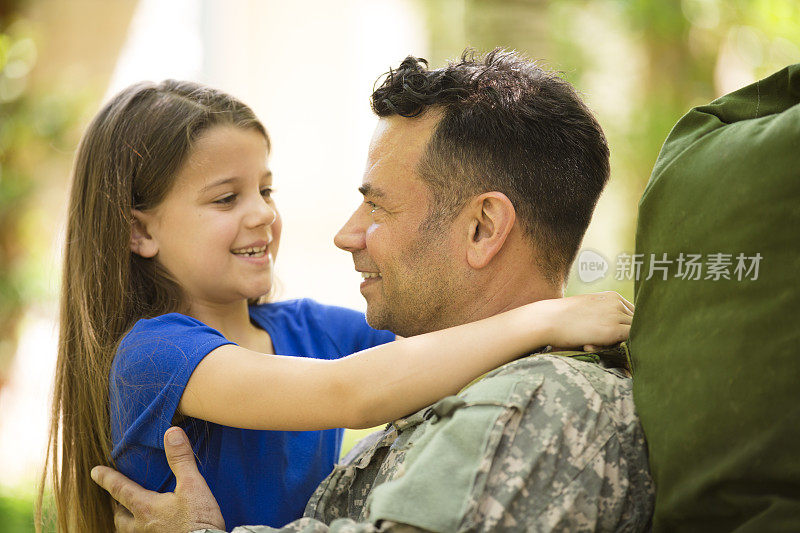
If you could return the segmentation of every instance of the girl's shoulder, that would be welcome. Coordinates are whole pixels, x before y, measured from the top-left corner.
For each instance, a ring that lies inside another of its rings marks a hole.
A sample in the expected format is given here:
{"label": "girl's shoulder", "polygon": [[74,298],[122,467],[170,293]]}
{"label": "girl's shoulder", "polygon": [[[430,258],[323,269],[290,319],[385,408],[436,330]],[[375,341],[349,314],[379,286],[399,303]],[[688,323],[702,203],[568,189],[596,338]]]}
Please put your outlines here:
{"label": "girl's shoulder", "polygon": [[115,359],[115,366],[121,364],[125,367],[153,360],[154,354],[158,354],[157,359],[163,362],[173,358],[183,360],[201,357],[217,347],[231,343],[219,331],[192,317],[179,313],[169,313],[155,317],[138,320],[120,341]]}
{"label": "girl's shoulder", "polygon": [[202,327],[208,327],[200,321],[182,313],[173,312],[151,318],[147,318],[139,319],[130,330],[127,335],[163,330]]}
{"label": "girl's shoulder", "polygon": [[344,307],[322,304],[310,298],[301,298],[294,300],[287,300],[250,306],[250,315],[255,318],[273,322],[291,323],[326,329],[331,326],[338,327],[345,325],[358,326],[366,325],[366,320],[363,313]]}
{"label": "girl's shoulder", "polygon": [[194,318],[177,312],[173,312],[151,318],[140,319],[134,325],[124,336],[120,343],[120,348],[127,346],[134,342],[160,342],[166,340],[173,340],[182,338],[188,335],[207,335],[223,337],[221,333],[213,328]]}
{"label": "girl's shoulder", "polygon": [[[348,354],[362,349],[394,340],[394,335],[386,331],[377,331],[369,327],[363,313],[351,309],[319,303],[311,299],[304,298],[251,306],[250,310],[252,319],[272,335],[278,335],[296,338],[307,338],[324,339],[341,354]],[[314,347],[315,351],[321,347]]]}
{"label": "girl's shoulder", "polygon": [[358,311],[342,307],[323,304],[309,298],[301,298],[254,305],[250,307],[251,316],[272,320],[316,320],[324,323],[336,318],[347,320],[364,320],[364,315]]}

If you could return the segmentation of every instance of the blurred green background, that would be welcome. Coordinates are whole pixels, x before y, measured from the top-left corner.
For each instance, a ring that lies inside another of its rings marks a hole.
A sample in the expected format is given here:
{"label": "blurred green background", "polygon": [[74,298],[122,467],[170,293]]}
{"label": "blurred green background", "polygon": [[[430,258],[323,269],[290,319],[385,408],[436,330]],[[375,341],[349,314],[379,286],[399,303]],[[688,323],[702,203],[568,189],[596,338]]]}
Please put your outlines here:
{"label": "blurred green background", "polygon": [[[800,60],[800,3],[795,0],[472,0],[385,1],[396,10],[408,10],[427,44],[427,58],[434,67],[458,55],[467,44],[481,52],[500,46],[517,49],[559,71],[583,93],[605,129],[612,149],[612,182],[605,193],[584,244],[613,262],[614,254],[632,252],[637,203],[664,138],[678,118],[689,109]],[[52,268],[53,247],[58,245],[71,159],[82,128],[105,94],[114,66],[139,3],[135,1],[0,0],[0,400],[6,401],[4,386],[12,369],[23,317],[34,306],[54,307],[58,292],[57,269]],[[22,483],[4,480],[0,470],[0,529],[5,532],[32,531],[31,515],[34,472]],[[632,299],[632,281],[617,281],[610,275],[593,283],[583,283],[574,275],[567,290],[572,293],[613,289]],[[339,3],[355,14],[383,2],[352,1]],[[304,34],[306,21],[301,18],[284,31]],[[346,451],[363,432],[347,432]],[[305,2],[303,9],[312,14],[321,3]],[[312,45],[335,50],[336,42]],[[242,0],[237,6],[241,10],[254,3]],[[402,58],[387,58],[386,69]],[[206,0],[221,9],[230,4]]]}

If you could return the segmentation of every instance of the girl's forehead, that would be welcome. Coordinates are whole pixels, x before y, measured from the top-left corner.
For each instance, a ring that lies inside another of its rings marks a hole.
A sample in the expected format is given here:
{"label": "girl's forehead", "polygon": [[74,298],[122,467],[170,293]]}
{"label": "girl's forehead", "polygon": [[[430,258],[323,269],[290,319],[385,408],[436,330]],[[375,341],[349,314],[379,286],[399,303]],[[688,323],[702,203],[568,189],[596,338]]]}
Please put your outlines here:
{"label": "girl's forehead", "polygon": [[189,159],[201,160],[221,157],[231,159],[243,155],[252,155],[251,152],[256,152],[266,158],[268,154],[268,141],[259,131],[252,128],[241,128],[231,125],[218,125],[213,126],[202,133],[193,141],[189,155]]}
{"label": "girl's forehead", "polygon": [[268,147],[266,139],[261,133],[253,129],[243,129],[232,126],[214,126],[197,138],[186,160],[176,175],[176,187],[181,185],[204,188],[221,179],[238,177],[243,179],[254,177],[260,179],[271,176],[268,166]]}

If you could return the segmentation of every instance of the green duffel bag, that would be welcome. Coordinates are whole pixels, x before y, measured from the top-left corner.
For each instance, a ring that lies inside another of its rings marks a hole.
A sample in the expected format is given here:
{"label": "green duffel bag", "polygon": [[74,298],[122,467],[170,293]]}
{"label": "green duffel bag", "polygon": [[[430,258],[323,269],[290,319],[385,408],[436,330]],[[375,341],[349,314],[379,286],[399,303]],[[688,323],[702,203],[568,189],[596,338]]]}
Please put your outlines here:
{"label": "green duffel bag", "polygon": [[636,311],[630,341],[634,375],[634,397],[648,441],[651,466],[657,488],[655,531],[800,531],[800,261],[800,63],[784,69],[763,80],[690,111],[676,125],[665,142],[640,203],[635,257],[643,262],[635,290]]}

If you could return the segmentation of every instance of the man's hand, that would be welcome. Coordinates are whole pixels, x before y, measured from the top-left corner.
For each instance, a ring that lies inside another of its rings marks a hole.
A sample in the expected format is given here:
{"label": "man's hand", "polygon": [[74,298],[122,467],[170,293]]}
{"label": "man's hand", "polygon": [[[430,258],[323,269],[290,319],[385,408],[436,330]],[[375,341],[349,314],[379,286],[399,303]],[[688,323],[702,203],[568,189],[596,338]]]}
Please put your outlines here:
{"label": "man's hand", "polygon": [[172,427],[165,432],[164,439],[166,457],[177,482],[175,492],[163,494],[147,490],[110,467],[98,466],[92,469],[91,476],[96,483],[109,492],[119,504],[115,509],[115,524],[117,532],[123,533],[134,532],[156,533],[161,532],[188,532],[200,529],[225,529],[225,524],[218,505],[205,480],[198,471],[192,449],[185,434],[180,428]]}

